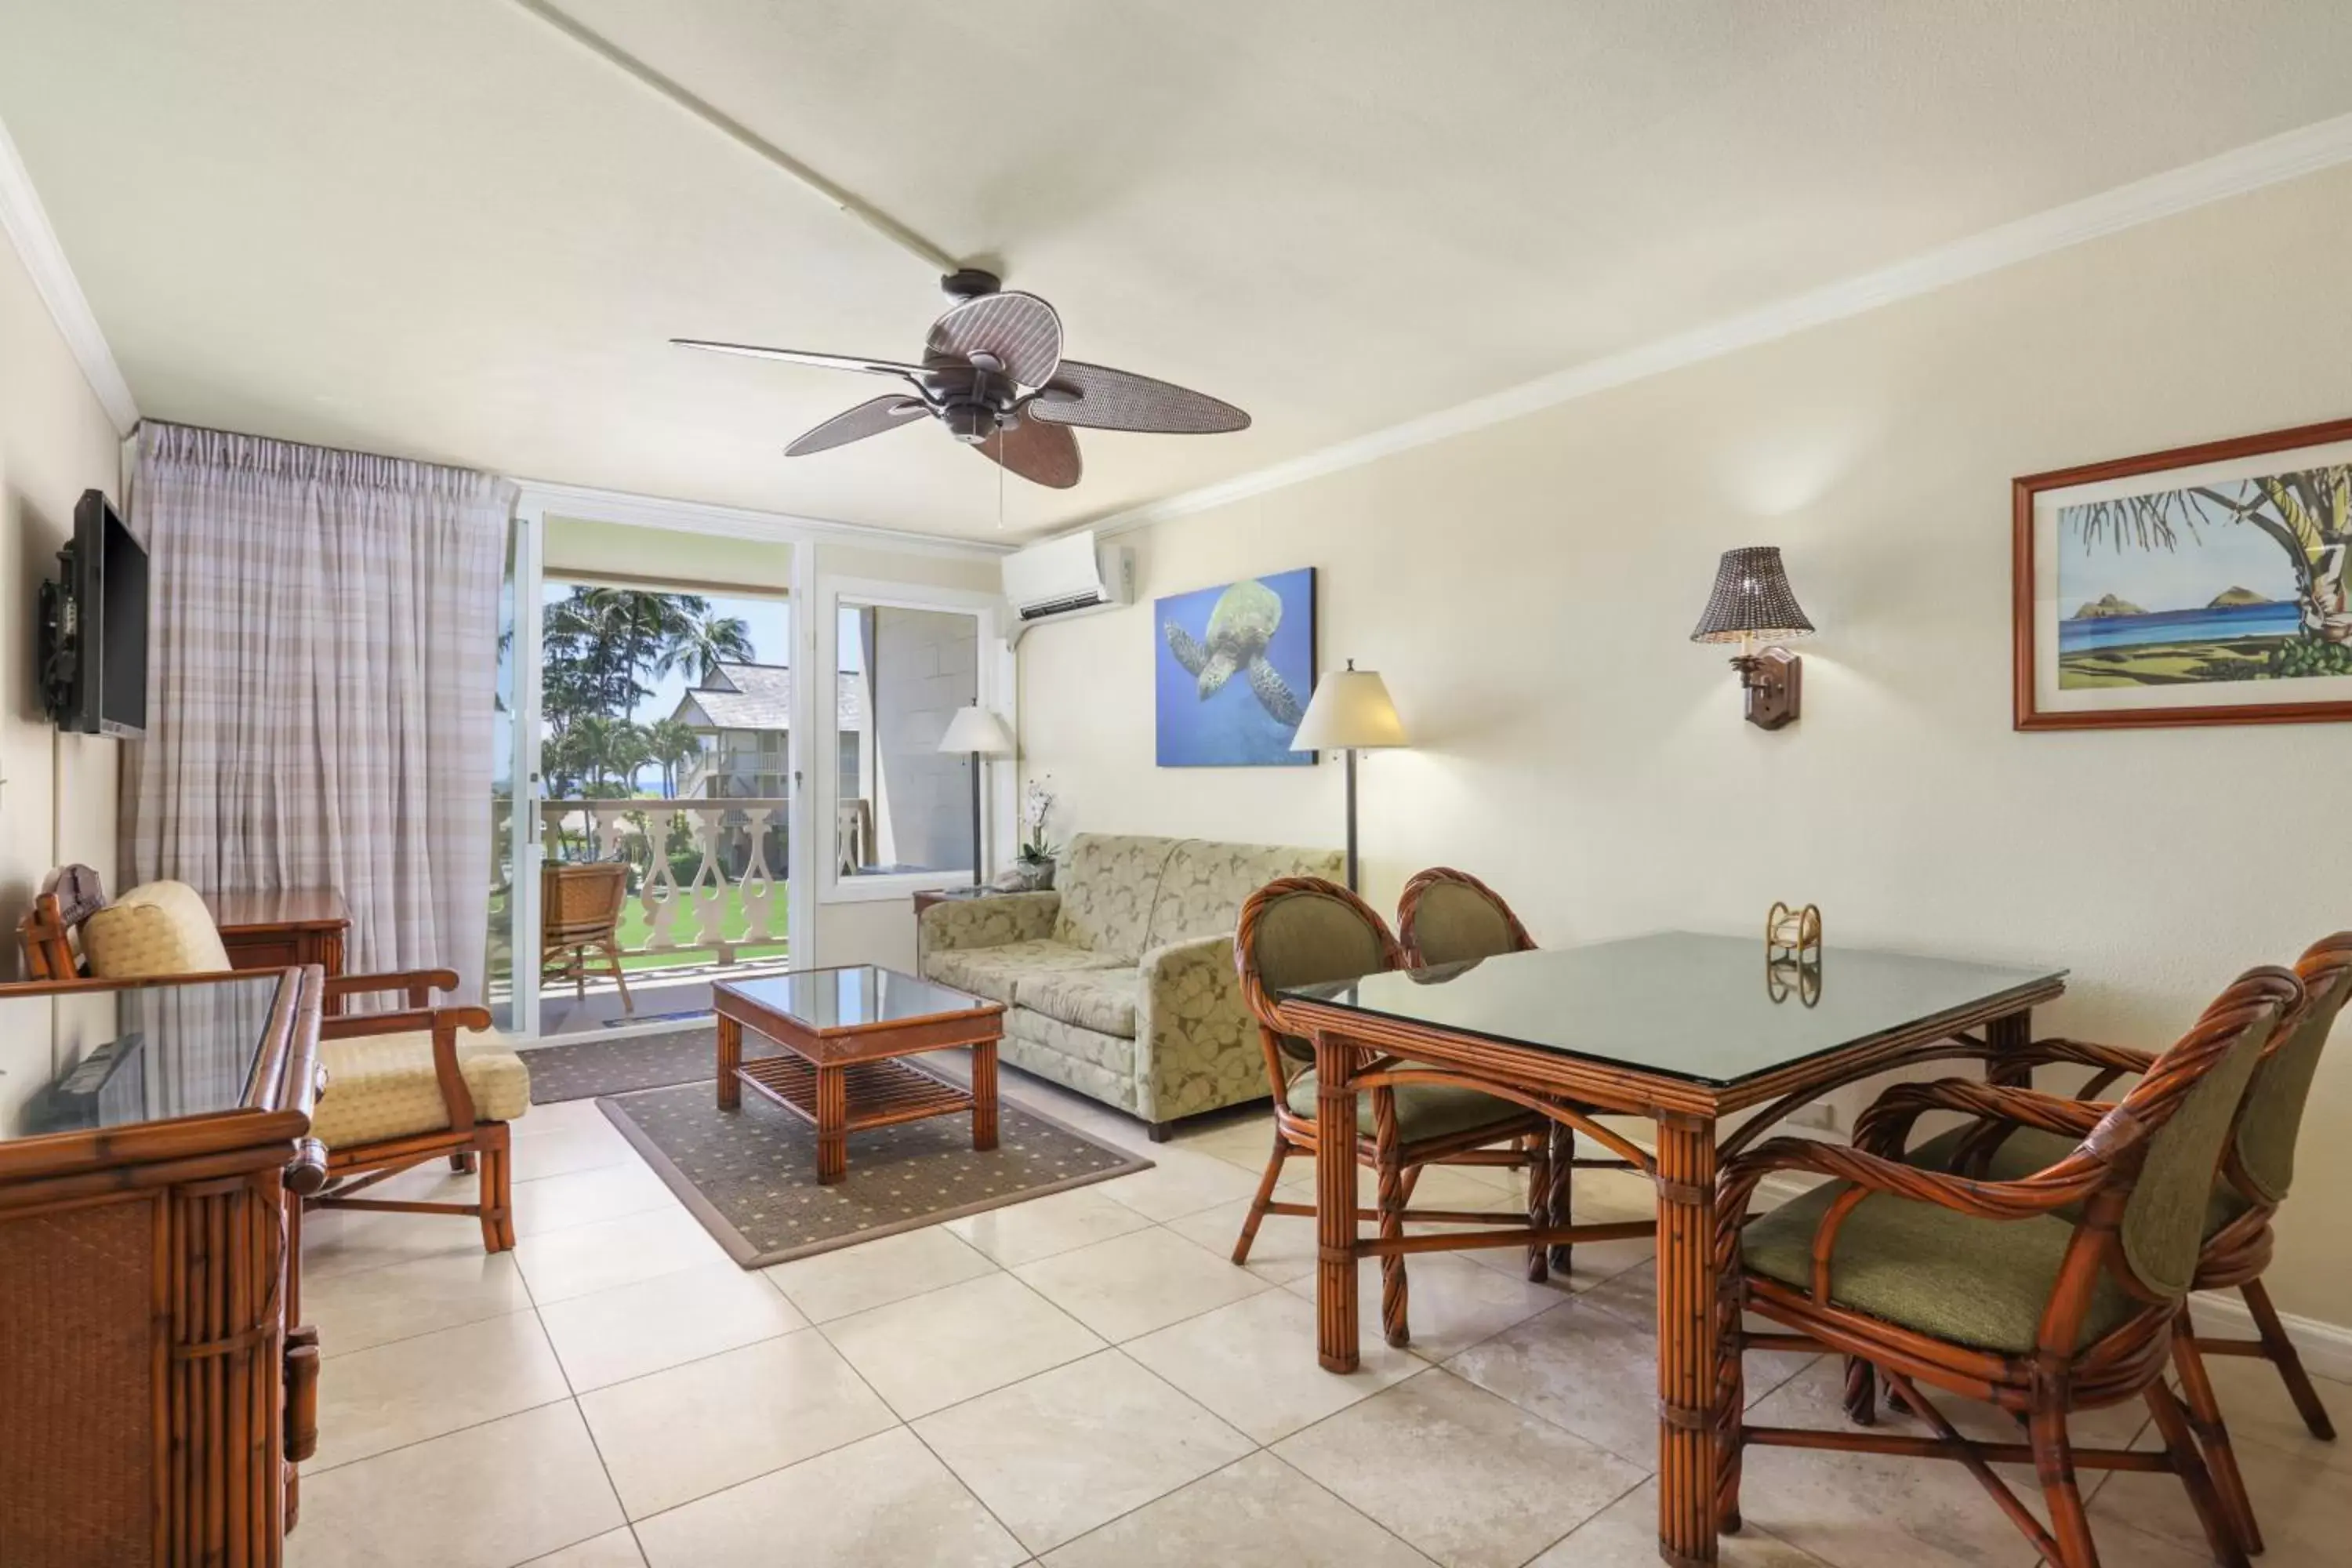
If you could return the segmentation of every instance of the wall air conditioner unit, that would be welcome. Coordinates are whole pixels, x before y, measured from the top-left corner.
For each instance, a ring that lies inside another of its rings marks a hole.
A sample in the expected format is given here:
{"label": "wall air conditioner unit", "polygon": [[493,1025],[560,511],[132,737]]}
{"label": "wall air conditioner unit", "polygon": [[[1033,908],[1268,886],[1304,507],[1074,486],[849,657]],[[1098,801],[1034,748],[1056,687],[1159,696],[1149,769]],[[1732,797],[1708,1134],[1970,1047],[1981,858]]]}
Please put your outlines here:
{"label": "wall air conditioner unit", "polygon": [[1086,530],[1019,550],[1002,559],[1003,592],[1012,612],[1013,642],[1029,628],[1045,622],[1129,605],[1134,595],[1134,553],[1131,547],[1100,542],[1094,531]]}

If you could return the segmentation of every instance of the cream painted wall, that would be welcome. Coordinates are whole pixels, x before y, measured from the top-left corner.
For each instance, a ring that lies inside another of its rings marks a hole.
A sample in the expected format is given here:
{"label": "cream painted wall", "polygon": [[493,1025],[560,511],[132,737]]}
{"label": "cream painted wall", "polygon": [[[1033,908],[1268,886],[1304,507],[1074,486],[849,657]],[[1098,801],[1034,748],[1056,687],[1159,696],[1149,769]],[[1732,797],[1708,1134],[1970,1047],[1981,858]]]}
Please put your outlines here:
{"label": "cream painted wall", "polygon": [[[120,742],[58,734],[41,712],[33,669],[37,584],[57,573],[56,551],[70,536],[74,507],[83,490],[97,486],[121,505],[118,436],[79,371],[12,246],[0,238],[0,907],[10,949],[0,973],[20,973],[12,930],[49,868],[63,858],[92,864],[112,886],[116,837],[115,808]],[[0,1003],[0,1129],[10,1127],[26,1100],[87,1039],[94,1039],[111,1010],[21,1000]]]}
{"label": "cream painted wall", "polygon": [[[2009,480],[2018,474],[2352,414],[2352,331],[2342,264],[2352,247],[2352,172],[2338,170],[2124,233],[1927,297],[1139,534],[1141,606],[1034,632],[1022,644],[1024,771],[1052,773],[1065,805],[1056,833],[1098,828],[1336,846],[1341,835],[1340,769],[1162,771],[1153,765],[1150,597],[1305,564],[1321,570],[1320,658],[1382,670],[1419,747],[1366,758],[1361,784],[1368,895],[1387,908],[1412,869],[1451,862],[1493,879],[1548,943],[1668,927],[1748,932],[1775,899],[1820,902],[1835,942],[2070,964],[2070,994],[2040,1022],[2071,1033],[2160,1045],[2243,966],[2284,960],[2352,918],[2336,798],[2352,761],[2352,731],[2329,725],[2023,735],[2010,728]],[[1686,642],[1721,549],[1777,542],[1820,636],[1805,646],[1806,717],[1780,734],[1746,726],[1722,650]],[[2273,1291],[2289,1311],[2352,1324],[2352,1256],[2342,1194],[2352,1189],[2352,1026],[2344,1029],[2314,1095],[2297,1199],[2284,1211]]]}

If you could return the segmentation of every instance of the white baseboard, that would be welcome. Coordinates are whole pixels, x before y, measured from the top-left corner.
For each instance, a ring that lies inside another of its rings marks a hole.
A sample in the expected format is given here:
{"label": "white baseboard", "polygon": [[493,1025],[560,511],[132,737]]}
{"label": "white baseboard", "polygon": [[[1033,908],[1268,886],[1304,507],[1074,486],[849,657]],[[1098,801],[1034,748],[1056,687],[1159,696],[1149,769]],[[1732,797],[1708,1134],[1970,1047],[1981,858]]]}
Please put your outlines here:
{"label": "white baseboard", "polygon": [[[2352,1327],[2286,1313],[2280,1313],[2281,1321],[2306,1369],[2313,1375],[2340,1381],[2352,1381]],[[2200,1336],[2255,1338],[2252,1316],[2236,1290],[2221,1292],[2199,1292],[2192,1300],[2194,1320]]]}

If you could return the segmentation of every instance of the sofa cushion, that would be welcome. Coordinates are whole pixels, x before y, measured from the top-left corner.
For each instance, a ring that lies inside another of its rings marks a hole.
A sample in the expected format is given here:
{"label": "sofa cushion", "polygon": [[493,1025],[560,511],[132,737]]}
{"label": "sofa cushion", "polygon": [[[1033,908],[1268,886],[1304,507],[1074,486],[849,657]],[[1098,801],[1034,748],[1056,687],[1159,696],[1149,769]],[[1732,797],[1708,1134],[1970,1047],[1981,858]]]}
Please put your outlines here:
{"label": "sofa cushion", "polygon": [[[1853,1209],[1838,1231],[1831,1264],[1831,1302],[1949,1343],[2009,1353],[2030,1353],[2075,1226],[2050,1214],[2008,1221],[1978,1218],[1922,1201],[1874,1193]],[[1849,1189],[1847,1183],[1825,1183],[1748,1225],[1740,1240],[1747,1268],[1801,1291],[1811,1291],[1812,1235],[1830,1204]],[[2087,1343],[2124,1323],[2136,1309],[2108,1271],[2099,1272],[2083,1323],[2082,1342]]]}
{"label": "sofa cushion", "polygon": [[[446,1129],[450,1125],[434,1067],[430,1030],[321,1041],[318,1055],[327,1072],[327,1089],[316,1101],[311,1131],[332,1151]],[[458,1051],[461,1072],[472,1099],[478,1121],[513,1121],[524,1115],[530,1106],[530,1077],[524,1060],[502,1040],[486,1039],[468,1045],[461,1036]]]}
{"label": "sofa cushion", "polygon": [[200,895],[185,882],[163,880],[139,885],[87,919],[80,931],[84,954],[93,978],[123,979],[216,973],[232,967],[216,927]]}
{"label": "sofa cushion", "polygon": [[1340,852],[1189,839],[1177,844],[1160,878],[1150,917],[1145,948],[1234,931],[1242,903],[1258,889],[1283,877],[1312,875],[1336,879],[1341,873],[1344,859]]}
{"label": "sofa cushion", "polygon": [[1126,967],[1058,972],[1023,977],[1014,984],[1014,1001],[1019,1006],[1073,1026],[1129,1039],[1136,1037],[1139,974],[1136,967]]}
{"label": "sofa cushion", "polygon": [[926,977],[1008,1005],[1014,1003],[1016,984],[1024,978],[1055,973],[1121,967],[1119,959],[1047,938],[981,948],[953,949],[931,953],[926,961]]}
{"label": "sofa cushion", "polygon": [[1153,903],[1169,858],[1182,841],[1161,837],[1081,834],[1073,838],[1066,863],[1057,873],[1056,883],[1062,896],[1054,934],[1057,942],[1108,956],[1122,963],[1135,963],[1148,945]]}

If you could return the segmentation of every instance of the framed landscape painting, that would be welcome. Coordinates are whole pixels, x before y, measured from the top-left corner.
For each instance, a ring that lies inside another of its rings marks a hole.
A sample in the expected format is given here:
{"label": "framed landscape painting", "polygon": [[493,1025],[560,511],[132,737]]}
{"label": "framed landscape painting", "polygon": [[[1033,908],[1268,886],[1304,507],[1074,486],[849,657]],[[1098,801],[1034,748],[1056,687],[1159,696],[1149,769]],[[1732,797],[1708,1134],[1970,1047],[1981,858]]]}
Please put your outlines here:
{"label": "framed landscape painting", "polygon": [[1316,755],[1289,749],[1315,683],[1315,571],[1304,568],[1160,598],[1154,604],[1157,762],[1161,766],[1311,766]]}
{"label": "framed landscape painting", "polygon": [[2350,419],[2021,478],[2014,482],[2014,726],[2032,730],[2352,720],[2352,439]]}

